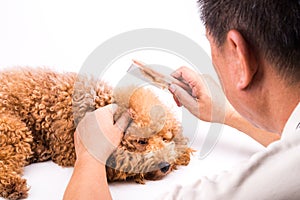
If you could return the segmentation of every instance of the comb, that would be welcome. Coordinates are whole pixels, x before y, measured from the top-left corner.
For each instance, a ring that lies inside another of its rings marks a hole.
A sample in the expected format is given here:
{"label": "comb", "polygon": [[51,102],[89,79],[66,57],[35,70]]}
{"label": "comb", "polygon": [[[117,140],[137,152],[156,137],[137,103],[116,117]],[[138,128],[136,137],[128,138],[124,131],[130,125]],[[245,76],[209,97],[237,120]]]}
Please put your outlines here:
{"label": "comb", "polygon": [[127,71],[130,74],[142,80],[150,83],[158,87],[163,89],[167,88],[173,83],[178,85],[184,89],[189,93],[191,94],[191,89],[189,86],[182,82],[169,75],[165,75],[152,68],[148,65],[142,62],[136,60],[132,60],[133,62]]}

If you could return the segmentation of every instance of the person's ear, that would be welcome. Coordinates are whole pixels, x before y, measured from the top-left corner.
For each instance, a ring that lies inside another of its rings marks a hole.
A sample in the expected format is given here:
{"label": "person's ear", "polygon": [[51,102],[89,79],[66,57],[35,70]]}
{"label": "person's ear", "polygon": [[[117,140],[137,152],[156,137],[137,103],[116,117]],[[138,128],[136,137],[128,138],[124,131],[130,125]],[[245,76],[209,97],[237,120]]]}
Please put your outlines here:
{"label": "person's ear", "polygon": [[227,43],[229,47],[234,54],[236,59],[237,59],[237,63],[236,68],[237,66],[237,71],[236,75],[239,77],[236,77],[237,82],[236,85],[238,89],[243,90],[247,88],[251,84],[255,74],[256,73],[258,69],[258,65],[254,52],[241,34],[241,33],[236,30],[230,30],[227,34]]}

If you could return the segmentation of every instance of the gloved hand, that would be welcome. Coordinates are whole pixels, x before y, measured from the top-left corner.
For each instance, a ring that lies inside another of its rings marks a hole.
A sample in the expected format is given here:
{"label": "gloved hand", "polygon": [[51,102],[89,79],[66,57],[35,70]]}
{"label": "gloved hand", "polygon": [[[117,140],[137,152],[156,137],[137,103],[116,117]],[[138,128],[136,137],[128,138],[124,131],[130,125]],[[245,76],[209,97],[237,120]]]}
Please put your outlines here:
{"label": "gloved hand", "polygon": [[173,96],[178,106],[183,106],[187,109],[195,116],[203,121],[220,123],[224,123],[226,117],[227,117],[234,113],[235,111],[228,101],[219,85],[208,75],[201,75],[186,67],[181,67],[173,73],[171,75],[178,80],[190,88],[189,90],[185,90],[177,84],[171,84],[169,89]]}
{"label": "gloved hand", "polygon": [[107,159],[119,144],[123,136],[124,132],[131,120],[128,112],[124,112],[118,120],[114,124],[113,116],[116,111],[118,106],[115,104],[111,104],[100,108],[94,111],[95,112],[86,113],[85,117],[80,121],[75,132],[75,146],[77,159],[80,159],[82,157],[89,157],[91,156],[95,158],[99,161],[105,164]]}

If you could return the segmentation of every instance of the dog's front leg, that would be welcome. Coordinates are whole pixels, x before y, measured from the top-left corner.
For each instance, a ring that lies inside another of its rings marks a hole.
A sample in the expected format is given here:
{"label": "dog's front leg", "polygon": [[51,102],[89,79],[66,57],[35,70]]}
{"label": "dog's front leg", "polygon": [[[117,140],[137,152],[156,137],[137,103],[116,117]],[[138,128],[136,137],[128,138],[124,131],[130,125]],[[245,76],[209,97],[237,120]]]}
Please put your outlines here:
{"label": "dog's front leg", "polygon": [[28,188],[26,182],[26,180],[21,178],[23,171],[24,166],[28,164],[32,156],[31,145],[33,141],[31,133],[24,123],[17,117],[6,115],[0,115],[0,196],[9,199],[19,199],[27,197]]}

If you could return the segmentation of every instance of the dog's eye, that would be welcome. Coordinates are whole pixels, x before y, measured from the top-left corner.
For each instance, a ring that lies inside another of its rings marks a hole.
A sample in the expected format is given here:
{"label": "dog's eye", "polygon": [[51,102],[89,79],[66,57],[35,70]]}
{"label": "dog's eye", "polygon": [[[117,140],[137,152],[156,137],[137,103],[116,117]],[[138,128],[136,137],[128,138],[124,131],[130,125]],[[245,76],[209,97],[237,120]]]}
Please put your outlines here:
{"label": "dog's eye", "polygon": [[138,140],[140,141],[136,141],[140,144],[143,145],[147,144],[147,141],[143,140]]}

